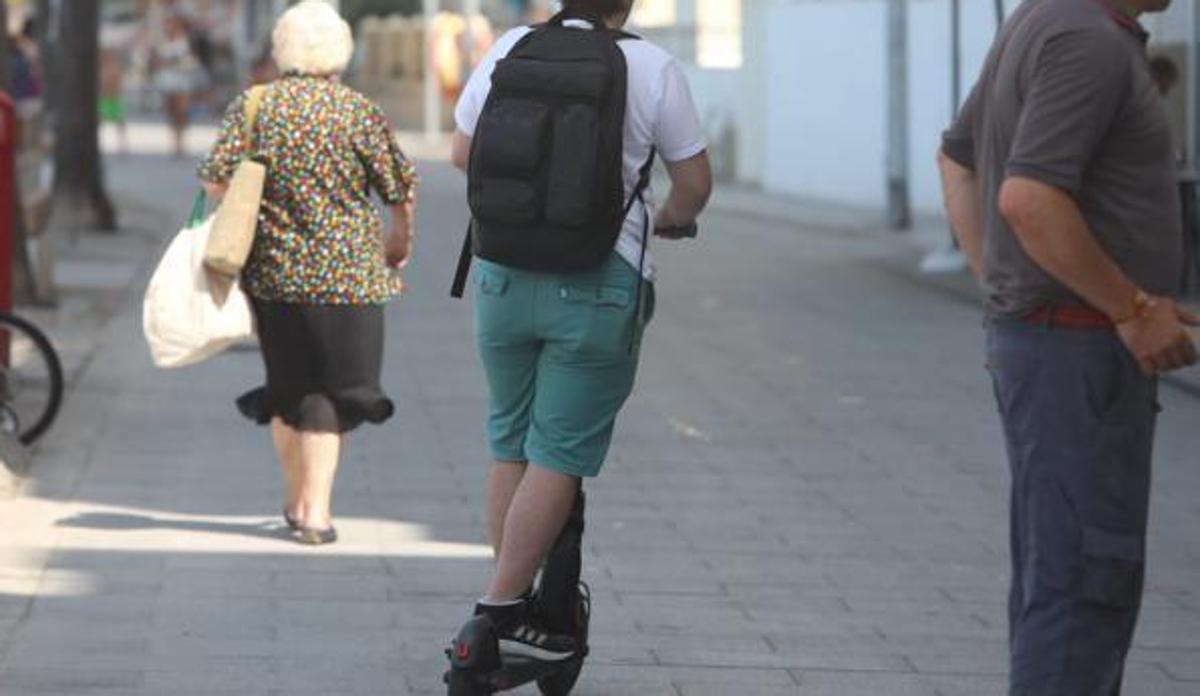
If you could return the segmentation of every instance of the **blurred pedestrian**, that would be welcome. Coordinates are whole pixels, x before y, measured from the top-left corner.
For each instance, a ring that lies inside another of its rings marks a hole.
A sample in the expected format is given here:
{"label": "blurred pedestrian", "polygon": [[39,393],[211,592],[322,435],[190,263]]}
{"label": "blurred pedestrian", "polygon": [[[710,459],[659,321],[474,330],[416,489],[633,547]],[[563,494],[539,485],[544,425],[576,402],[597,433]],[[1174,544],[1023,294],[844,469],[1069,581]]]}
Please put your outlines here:
{"label": "blurred pedestrian", "polygon": [[1169,96],[1179,81],[1180,77],[1179,69],[1174,60],[1167,56],[1156,56],[1150,60],[1150,69],[1159,92],[1164,97]]}
{"label": "blurred pedestrian", "polygon": [[[645,250],[653,227],[666,237],[691,228],[708,200],[712,184],[705,134],[683,70],[668,53],[644,40],[591,37],[598,30],[617,32],[628,20],[634,0],[565,0],[564,11],[542,30],[521,27],[502,36],[469,80],[456,111],[453,163],[468,171],[479,263],[475,295],[477,340],[489,387],[488,431],[493,459],[488,486],[488,527],[497,563],[488,591],[475,610],[493,619],[503,653],[552,662],[570,659],[579,647],[572,636],[554,634],[532,609],[529,591],[539,566],[567,521],[583,479],[598,476],[607,457],[618,413],[633,390],[643,334],[653,311],[655,269]],[[580,92],[560,93],[563,84],[591,90],[596,63],[571,59],[610,39],[624,56],[615,69],[627,72],[628,105],[623,95],[616,109],[571,102]],[[672,185],[664,204],[654,212],[648,176],[656,152],[665,160]],[[511,78],[526,65],[519,90],[509,82],[503,99],[493,99],[493,71],[503,58]],[[556,73],[537,72],[537,58],[505,58],[534,47]],[[546,103],[570,102],[551,117]],[[546,74],[563,75],[557,83],[544,79]],[[599,132],[619,134],[613,139],[599,137]]]}
{"label": "blurred pedestrian", "polygon": [[125,66],[121,50],[111,47],[106,47],[100,51],[100,83],[99,113],[102,124],[110,124],[117,130],[119,147],[119,151],[123,153],[128,151],[128,145],[124,88]]}
{"label": "blurred pedestrian", "polygon": [[271,47],[268,45],[255,59],[251,64],[250,75],[250,86],[267,84],[273,81],[279,77],[278,69],[271,54]]}
{"label": "blurred pedestrian", "polygon": [[195,81],[193,95],[196,107],[205,111],[217,111],[215,86],[216,78],[216,48],[211,36],[209,28],[199,22],[193,21],[189,28],[189,44],[196,61]]}
{"label": "blurred pedestrian", "polygon": [[[215,145],[198,171],[213,195],[220,195],[245,155],[267,163],[269,176],[253,248],[243,275],[243,285],[255,308],[267,383],[237,400],[242,414],[262,425],[270,424],[285,483],[283,515],[299,543],[324,544],[337,540],[331,510],[333,486],[344,436],[365,422],[382,423],[393,414],[393,405],[380,388],[385,303],[400,290],[400,280],[389,267],[404,264],[411,254],[415,178],[413,168],[400,149],[381,109],[339,81],[354,49],[350,29],[334,9],[320,0],[303,0],[284,13],[272,32],[274,57],[284,75],[264,89],[259,115],[251,125],[245,122],[246,93],[229,105]],[[390,208],[391,226],[387,233],[368,195],[373,190]]]}
{"label": "blurred pedestrian", "polygon": [[189,24],[182,14],[172,14],[167,18],[165,40],[154,49],[153,69],[155,76],[154,82],[164,101],[164,106],[172,132],[174,155],[181,158],[185,152],[186,129],[189,123],[191,100],[198,83],[200,65],[193,52],[189,37]]}
{"label": "blurred pedestrian", "polygon": [[34,19],[30,18],[23,22],[20,32],[10,36],[11,47],[10,58],[11,81],[13,98],[18,102],[39,100],[43,98],[44,87],[41,62]]}
{"label": "blurred pedestrian", "polygon": [[433,22],[430,44],[431,59],[443,100],[447,103],[453,104],[461,92],[464,79],[465,67],[462,38],[466,28],[466,21],[460,14],[443,12],[436,15]]}
{"label": "blurred pedestrian", "polygon": [[1012,475],[1011,509],[1010,690],[1011,695],[1114,696],[1120,693],[1125,660],[1139,614],[1145,575],[1146,533],[1159,375],[1195,362],[1196,354],[1183,325],[1197,320],[1175,302],[1183,246],[1171,127],[1160,101],[1146,55],[1147,34],[1135,17],[1167,8],[1170,0],[1046,0],[1022,4],[1005,26],[968,101],[945,136],[940,159],[948,213],[954,230],[984,286],[987,299],[989,363],[1007,441]]}

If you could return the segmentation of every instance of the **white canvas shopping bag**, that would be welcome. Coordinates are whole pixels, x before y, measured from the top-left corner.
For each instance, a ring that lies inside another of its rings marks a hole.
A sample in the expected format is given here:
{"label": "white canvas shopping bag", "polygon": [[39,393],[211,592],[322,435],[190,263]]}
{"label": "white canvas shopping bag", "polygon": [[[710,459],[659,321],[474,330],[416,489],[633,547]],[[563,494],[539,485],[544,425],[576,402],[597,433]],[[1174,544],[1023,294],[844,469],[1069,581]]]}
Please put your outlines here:
{"label": "white canvas shopping bag", "polygon": [[169,245],[151,279],[143,303],[143,329],[155,365],[162,368],[178,368],[207,360],[234,344],[253,339],[255,335],[253,315],[249,300],[235,279],[224,278],[205,269],[205,251],[214,218],[204,216],[204,193],[197,197],[189,223]]}

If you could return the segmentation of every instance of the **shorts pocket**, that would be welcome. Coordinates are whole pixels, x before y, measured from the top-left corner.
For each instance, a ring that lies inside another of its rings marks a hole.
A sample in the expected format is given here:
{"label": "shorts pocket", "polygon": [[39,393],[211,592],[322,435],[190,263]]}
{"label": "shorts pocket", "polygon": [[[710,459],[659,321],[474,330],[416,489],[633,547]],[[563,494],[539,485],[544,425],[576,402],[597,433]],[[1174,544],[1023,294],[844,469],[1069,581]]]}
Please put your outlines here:
{"label": "shorts pocket", "polygon": [[1136,608],[1141,594],[1144,571],[1144,541],[1138,537],[1085,528],[1083,532],[1083,575],[1081,596],[1084,600],[1100,606],[1121,610]]}
{"label": "shorts pocket", "polygon": [[625,355],[629,352],[630,333],[634,325],[633,294],[631,289],[617,286],[599,285],[567,284],[559,287],[559,297],[563,304],[566,315],[563,322],[567,335],[563,337],[568,341],[573,349],[583,353]]}
{"label": "shorts pocket", "polygon": [[505,295],[509,289],[510,280],[508,276],[494,271],[481,269],[478,274],[478,286],[481,294],[494,297],[500,297]]}
{"label": "shorts pocket", "polygon": [[560,290],[560,298],[569,303],[620,309],[628,307],[632,301],[631,292],[625,288],[609,286],[565,285]]}

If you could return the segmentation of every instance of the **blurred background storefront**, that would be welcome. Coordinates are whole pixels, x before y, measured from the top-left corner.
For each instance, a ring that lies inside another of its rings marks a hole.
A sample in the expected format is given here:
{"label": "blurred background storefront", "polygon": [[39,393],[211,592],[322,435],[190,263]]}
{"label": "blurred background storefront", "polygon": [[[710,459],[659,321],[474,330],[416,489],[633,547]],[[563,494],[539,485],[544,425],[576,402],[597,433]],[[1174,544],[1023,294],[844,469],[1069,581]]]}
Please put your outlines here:
{"label": "blurred background storefront", "polygon": [[[670,50],[687,67],[710,137],[719,178],[773,194],[883,210],[901,207],[917,215],[940,209],[940,193],[931,158],[958,102],[973,84],[998,25],[998,14],[1010,13],[1019,0],[638,0],[633,29]],[[545,17],[558,5],[550,0],[341,0],[336,3],[355,28],[359,48],[349,80],[384,103],[400,128],[434,133],[449,130],[453,103],[475,61],[508,26]],[[288,0],[104,0],[106,41],[121,44],[154,43],[155,17],[174,10],[186,11],[212,51],[213,107],[252,78],[255,66],[266,54],[273,19],[289,4]],[[1143,20],[1154,36],[1152,54],[1173,64],[1179,79],[1166,98],[1179,135],[1184,168],[1194,168],[1200,124],[1200,75],[1197,70],[1198,0],[1175,0],[1169,12]],[[139,94],[139,76],[147,74],[134,50],[126,89]],[[74,0],[39,0],[51,4]]]}

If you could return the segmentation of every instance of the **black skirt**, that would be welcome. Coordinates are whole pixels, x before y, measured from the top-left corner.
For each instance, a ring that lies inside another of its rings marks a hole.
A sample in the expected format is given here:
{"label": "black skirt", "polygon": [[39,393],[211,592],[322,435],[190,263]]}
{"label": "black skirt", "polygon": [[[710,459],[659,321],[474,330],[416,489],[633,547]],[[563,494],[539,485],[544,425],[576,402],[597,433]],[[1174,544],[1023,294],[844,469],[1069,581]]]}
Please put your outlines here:
{"label": "black skirt", "polygon": [[253,299],[252,303],[256,316],[260,345],[266,369],[266,385],[240,397],[236,404],[243,415],[261,425],[267,425],[277,416],[294,429],[307,432],[346,433],[366,422],[378,424],[388,420],[394,412],[394,405],[385,395],[380,385],[384,336],[384,308],[380,305],[313,305],[277,303]]}

